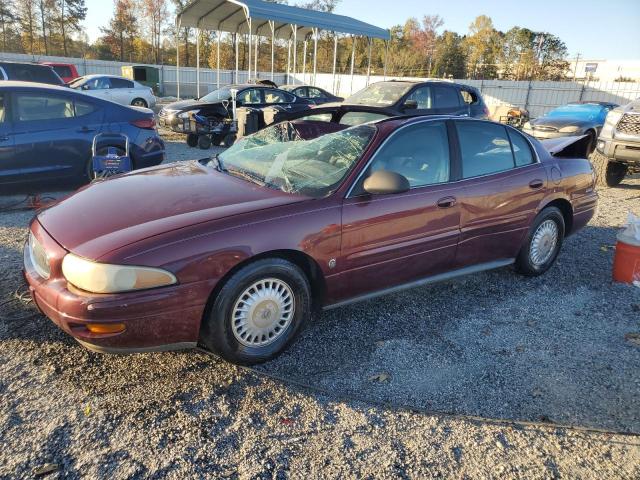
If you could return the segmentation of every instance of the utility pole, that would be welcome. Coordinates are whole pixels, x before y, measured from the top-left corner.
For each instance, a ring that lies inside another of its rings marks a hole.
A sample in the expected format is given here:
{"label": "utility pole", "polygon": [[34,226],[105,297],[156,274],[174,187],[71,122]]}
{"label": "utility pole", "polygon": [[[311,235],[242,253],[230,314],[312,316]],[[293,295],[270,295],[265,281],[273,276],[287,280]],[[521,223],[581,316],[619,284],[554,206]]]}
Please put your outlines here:
{"label": "utility pole", "polygon": [[575,63],[573,75],[573,81],[577,80],[576,79],[578,64],[581,54],[579,53],[577,53]]}

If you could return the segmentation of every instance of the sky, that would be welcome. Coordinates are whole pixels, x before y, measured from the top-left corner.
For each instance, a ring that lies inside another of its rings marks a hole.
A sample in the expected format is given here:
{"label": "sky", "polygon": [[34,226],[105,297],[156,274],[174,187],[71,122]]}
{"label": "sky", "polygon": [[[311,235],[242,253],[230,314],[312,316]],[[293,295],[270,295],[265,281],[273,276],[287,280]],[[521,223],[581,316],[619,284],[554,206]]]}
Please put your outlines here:
{"label": "sky", "polygon": [[[404,23],[408,17],[420,17],[426,14],[438,14],[445,20],[444,28],[463,34],[468,31],[468,27],[475,17],[482,14],[490,16],[496,29],[506,31],[514,26],[526,27],[535,31],[547,31],[559,37],[566,43],[571,59],[577,54],[586,59],[640,59],[640,0],[535,0],[531,1],[511,0],[342,0],[335,13],[354,17],[377,26],[385,28]],[[112,14],[113,4],[111,0],[86,0],[88,12],[85,24],[89,37],[92,41],[100,35],[99,27],[107,23]]]}

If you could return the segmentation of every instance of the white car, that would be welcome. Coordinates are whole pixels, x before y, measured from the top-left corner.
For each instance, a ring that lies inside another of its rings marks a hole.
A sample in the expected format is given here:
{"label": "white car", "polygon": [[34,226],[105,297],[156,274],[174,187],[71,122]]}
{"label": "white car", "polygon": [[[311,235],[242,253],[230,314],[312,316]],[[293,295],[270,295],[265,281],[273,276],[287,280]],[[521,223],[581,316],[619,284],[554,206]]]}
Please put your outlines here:
{"label": "white car", "polygon": [[104,75],[87,75],[76,79],[68,86],[92,96],[124,105],[129,105],[149,108],[153,108],[157,102],[152,89],[137,82],[120,76]]}

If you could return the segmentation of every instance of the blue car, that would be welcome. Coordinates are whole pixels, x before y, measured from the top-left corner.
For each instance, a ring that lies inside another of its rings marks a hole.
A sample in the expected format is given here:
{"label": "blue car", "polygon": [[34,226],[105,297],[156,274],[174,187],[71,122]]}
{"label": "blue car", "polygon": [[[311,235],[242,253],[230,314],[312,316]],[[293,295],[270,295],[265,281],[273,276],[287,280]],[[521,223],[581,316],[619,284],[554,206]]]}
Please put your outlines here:
{"label": "blue car", "polygon": [[86,183],[93,177],[91,148],[93,139],[98,133],[119,133],[127,135],[130,141],[130,153],[134,170],[159,164],[165,159],[165,147],[156,130],[155,117],[152,111],[144,108],[123,106],[112,102],[95,98],[67,88],[33,83],[8,81],[0,83],[0,191],[5,190],[9,187],[35,183],[45,183],[49,186]]}
{"label": "blue car", "polygon": [[590,153],[595,147],[597,138],[604,124],[608,112],[619,105],[607,102],[590,102],[586,101],[568,104],[557,108],[536,119],[526,123],[523,128],[524,132],[540,140],[562,137],[590,135],[588,150]]}

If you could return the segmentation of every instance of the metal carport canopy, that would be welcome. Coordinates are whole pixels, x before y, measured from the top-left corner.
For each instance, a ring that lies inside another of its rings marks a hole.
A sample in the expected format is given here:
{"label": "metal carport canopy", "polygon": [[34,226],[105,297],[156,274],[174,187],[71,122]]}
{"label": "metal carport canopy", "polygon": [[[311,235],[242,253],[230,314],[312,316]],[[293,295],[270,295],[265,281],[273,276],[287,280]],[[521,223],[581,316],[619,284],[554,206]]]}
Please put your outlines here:
{"label": "metal carport canopy", "polygon": [[306,36],[311,34],[316,29],[386,40],[390,39],[390,31],[363,22],[350,17],[258,0],[195,0],[186,6],[177,19],[177,23],[183,27],[189,27],[234,33],[239,32],[248,33],[248,25],[247,18],[251,18],[251,34],[260,34],[271,33],[269,22],[274,22],[274,32],[276,37],[282,39],[291,39],[292,31],[287,26],[296,25],[298,35]]}

